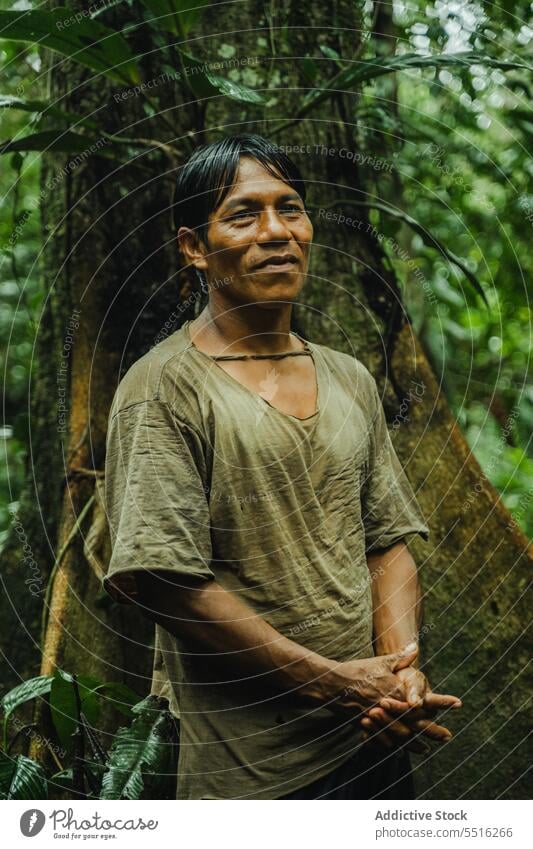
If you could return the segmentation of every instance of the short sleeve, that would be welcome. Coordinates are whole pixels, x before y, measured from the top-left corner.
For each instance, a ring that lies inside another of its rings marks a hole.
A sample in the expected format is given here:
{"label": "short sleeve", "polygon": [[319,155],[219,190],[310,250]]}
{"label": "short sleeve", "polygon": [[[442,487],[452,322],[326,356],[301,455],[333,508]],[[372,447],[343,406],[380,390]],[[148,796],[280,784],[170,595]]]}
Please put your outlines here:
{"label": "short sleeve", "polygon": [[103,587],[115,600],[128,602],[137,595],[135,574],[142,570],[164,570],[174,574],[209,579],[215,577],[210,567],[212,557],[206,469],[202,441],[195,430],[179,420],[169,406],[160,400],[148,400],[130,405],[111,416],[108,429],[105,469],[105,503],[109,526],[112,550],[108,571],[103,580]]}
{"label": "short sleeve", "polygon": [[367,552],[372,550],[386,548],[400,541],[409,534],[419,534],[427,541],[429,537],[429,529],[417,503],[414,493],[394,449],[387,427],[385,415],[374,379],[372,377],[369,430],[369,449],[366,475],[361,492],[362,519],[365,531],[365,547]]}

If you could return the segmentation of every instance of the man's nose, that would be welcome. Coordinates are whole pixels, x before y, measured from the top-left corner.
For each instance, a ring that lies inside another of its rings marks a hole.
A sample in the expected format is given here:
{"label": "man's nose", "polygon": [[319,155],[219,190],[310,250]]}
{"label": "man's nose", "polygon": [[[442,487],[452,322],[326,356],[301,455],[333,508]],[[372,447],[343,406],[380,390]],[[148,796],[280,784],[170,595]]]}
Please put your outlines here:
{"label": "man's nose", "polygon": [[271,209],[269,210],[264,210],[260,217],[257,239],[258,242],[283,241],[288,241],[292,238],[292,234],[281,214],[275,210]]}

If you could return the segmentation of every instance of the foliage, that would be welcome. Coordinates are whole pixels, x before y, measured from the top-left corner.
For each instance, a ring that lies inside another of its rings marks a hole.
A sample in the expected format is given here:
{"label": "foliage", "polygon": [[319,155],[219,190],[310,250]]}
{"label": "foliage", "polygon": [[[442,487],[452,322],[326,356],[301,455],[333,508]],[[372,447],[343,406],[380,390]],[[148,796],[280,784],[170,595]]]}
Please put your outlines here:
{"label": "foliage", "polygon": [[172,739],[172,718],[168,712],[161,711],[155,699],[147,698],[132,709],[135,717],[130,727],[119,729],[110,752],[108,764],[102,780],[101,799],[138,799],[143,791],[145,777],[150,776],[152,791],[156,790],[153,779],[159,779],[169,769],[169,743]]}
{"label": "foliage", "polygon": [[0,799],[47,799],[47,790],[45,771],[37,762],[23,755],[19,755],[14,758],[9,758],[4,752],[0,750]]}
{"label": "foliage", "polygon": [[135,83],[139,82],[139,73],[128,44],[121,34],[87,17],[76,18],[74,10],[59,7],[48,11],[32,10],[22,12],[9,10],[0,12],[0,27],[3,38],[12,41],[35,43],[72,58],[91,69],[101,72],[120,82]]}
{"label": "foliage", "polygon": [[[533,122],[526,106],[529,89],[529,74],[508,75],[478,64],[465,71],[451,67],[425,76],[399,79],[399,120],[403,139],[394,159],[402,180],[401,206],[423,223],[426,230],[458,254],[476,276],[483,279],[487,306],[469,292],[453,265],[427,250],[421,238],[400,227],[394,236],[420,268],[417,274],[395,256],[390,259],[403,283],[405,303],[459,423],[488,478],[500,492],[505,503],[529,536],[533,536],[533,514],[526,506],[530,500],[533,465],[530,436],[533,429],[533,390],[528,375],[531,346],[531,317],[526,282],[531,272],[530,242],[533,223],[533,204],[527,188],[532,169],[530,154]],[[463,47],[482,46],[490,56],[505,44],[514,59],[530,36],[517,6],[514,18],[492,7],[487,16],[482,13],[473,32],[449,10],[428,6],[407,12],[405,8],[397,22],[409,36],[410,46],[441,48],[453,38]],[[398,195],[390,185],[386,196],[398,204]]]}
{"label": "foliage", "polygon": [[50,692],[53,680],[52,676],[40,676],[38,677],[24,681],[4,696],[0,701],[0,706],[4,714],[3,727],[3,741],[4,749],[7,749],[7,733],[9,718],[14,710],[27,702]]}
{"label": "foliage", "polygon": [[[518,2],[512,9],[481,3],[463,11],[452,4],[394,4],[395,52],[374,34],[374,4],[364,6],[364,35],[359,56],[317,41],[316,51],[300,61],[302,84],[307,91],[297,115],[271,132],[274,138],[339,90],[359,90],[356,113],[359,148],[393,166],[370,174],[380,203],[373,214],[379,230],[395,239],[399,249],[390,252],[390,262],[402,283],[406,306],[457,417],[485,471],[523,527],[533,535],[533,522],[524,506],[533,469],[529,442],[533,419],[533,391],[527,380],[530,343],[530,312],[524,287],[533,214],[533,197],[527,189],[533,120],[527,106],[530,93],[525,48],[532,35],[524,23],[528,4]],[[8,343],[0,362],[9,378],[6,393],[5,459],[0,464],[0,531],[6,528],[20,493],[28,447],[26,399],[35,329],[43,295],[34,261],[38,254],[38,150],[83,151],[101,137],[107,143],[92,154],[124,162],[148,141],[103,133],[97,116],[77,115],[48,100],[39,74],[43,45],[51,49],[58,62],[74,61],[123,85],[136,86],[149,114],[154,110],[135,43],[137,33],[147,27],[161,50],[162,66],[201,109],[220,96],[237,100],[258,116],[276,108],[283,85],[270,66],[266,76],[256,69],[228,69],[234,49],[226,43],[208,61],[192,54],[189,37],[205,12],[208,0],[191,5],[180,0],[128,0],[132,13],[132,26],[115,31],[111,6],[81,15],[67,8],[0,11],[0,60],[13,94],[0,93],[3,122],[3,159],[11,170],[6,181],[7,200],[0,213],[1,280],[0,334]],[[398,110],[387,108],[391,77],[395,79]],[[257,51],[267,60],[271,46],[259,38]],[[468,291],[467,280],[479,291],[482,280],[482,299]],[[281,26],[277,49],[281,54],[286,47]]]}
{"label": "foliage", "polygon": [[[55,798],[58,790],[79,797],[110,799],[137,799],[148,794],[158,798],[173,798],[176,772],[178,737],[177,724],[169,711],[167,701],[151,695],[138,702],[138,696],[122,683],[100,682],[93,678],[72,675],[58,669],[54,676],[41,676],[24,682],[3,696],[0,701],[4,726],[3,745],[0,751],[0,799],[34,799]],[[60,770],[48,775],[41,764],[22,754],[11,755],[11,750],[23,731],[34,727],[17,720],[14,738],[8,744],[8,725],[15,711],[32,700],[46,696],[58,741],[44,740]],[[109,752],[104,751],[94,726],[97,721],[103,700],[109,701],[131,720],[131,725],[119,728]]]}

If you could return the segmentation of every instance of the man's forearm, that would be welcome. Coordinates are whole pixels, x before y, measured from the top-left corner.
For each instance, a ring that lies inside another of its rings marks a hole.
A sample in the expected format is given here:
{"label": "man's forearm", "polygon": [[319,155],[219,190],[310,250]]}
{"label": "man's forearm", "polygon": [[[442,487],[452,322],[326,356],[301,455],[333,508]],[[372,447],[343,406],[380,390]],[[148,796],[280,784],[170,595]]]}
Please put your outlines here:
{"label": "man's forearm", "polygon": [[375,648],[376,654],[381,655],[396,651],[413,641],[418,642],[418,634],[421,618],[421,594],[416,565],[406,545],[402,542],[382,551],[369,554],[367,558],[372,584],[373,617]]}
{"label": "man's forearm", "polygon": [[222,659],[227,670],[240,677],[262,678],[286,693],[293,691],[296,697],[322,701],[322,686],[335,662],[309,650],[281,634],[233,593],[227,591],[214,580],[201,581],[184,587],[162,573],[138,575],[143,612],[179,639],[188,638],[200,646],[199,652],[213,654],[213,661]]}

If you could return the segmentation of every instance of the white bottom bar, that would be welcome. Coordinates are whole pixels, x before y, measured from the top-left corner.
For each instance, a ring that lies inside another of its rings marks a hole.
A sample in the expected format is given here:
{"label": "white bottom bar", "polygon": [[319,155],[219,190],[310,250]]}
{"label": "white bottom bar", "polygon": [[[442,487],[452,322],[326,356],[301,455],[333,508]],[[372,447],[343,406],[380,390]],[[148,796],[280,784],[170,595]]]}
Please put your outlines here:
{"label": "white bottom bar", "polygon": [[297,801],[284,800],[272,801],[245,800],[205,801],[88,801],[60,802],[52,800],[35,802],[7,801],[2,806],[2,844],[7,848],[32,845],[36,848],[76,844],[99,846],[146,847],[149,840],[159,847],[235,849],[288,849],[286,847],[364,849],[371,845],[385,849],[403,849],[439,847],[529,847],[533,846],[530,803],[526,801],[425,801],[421,802],[338,801],[333,805],[317,805],[327,800]]}

